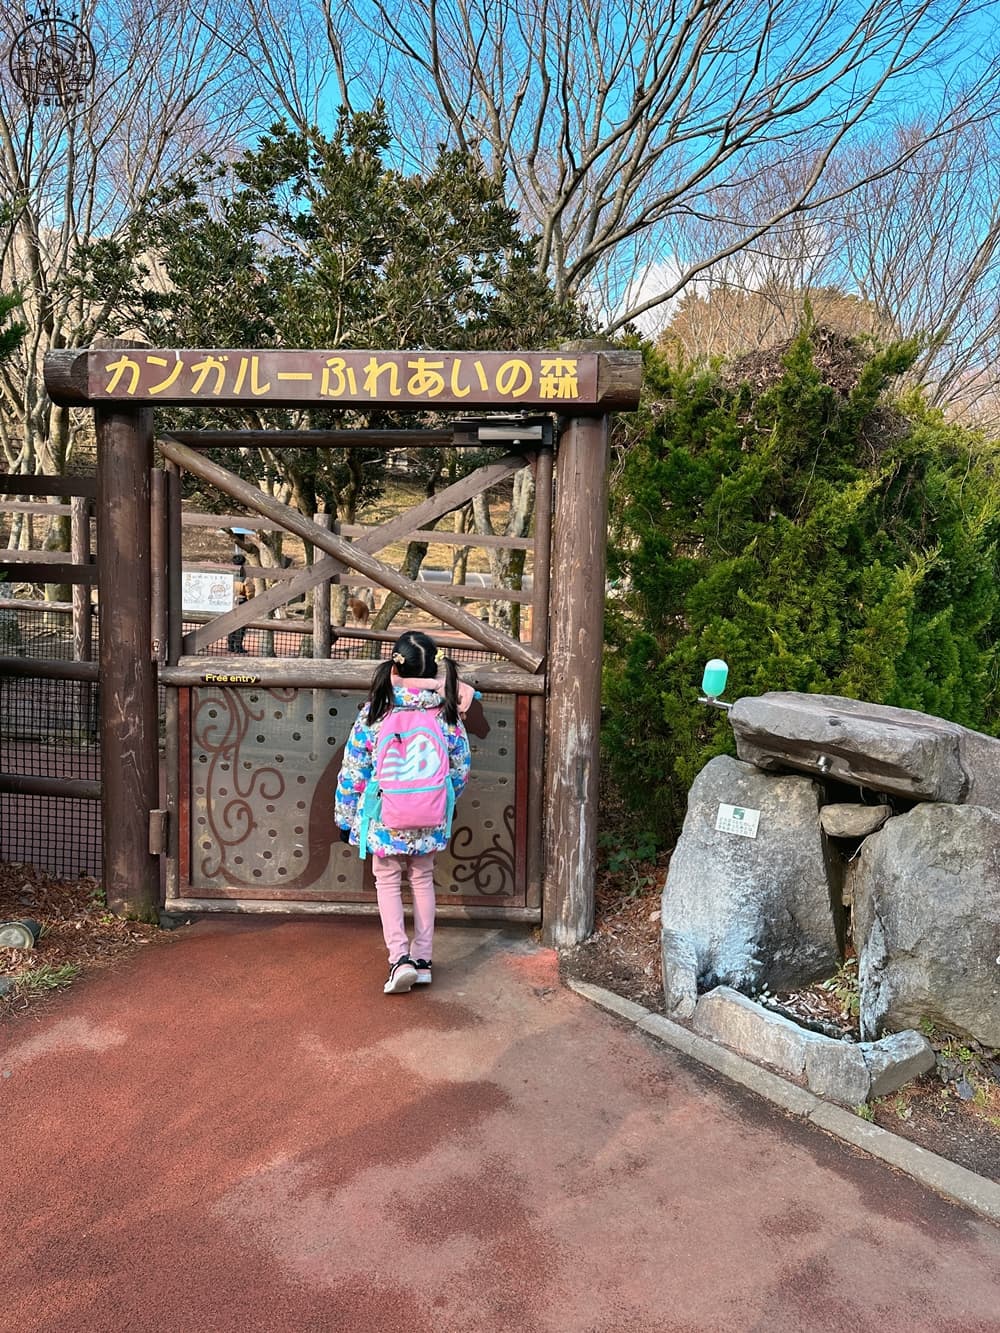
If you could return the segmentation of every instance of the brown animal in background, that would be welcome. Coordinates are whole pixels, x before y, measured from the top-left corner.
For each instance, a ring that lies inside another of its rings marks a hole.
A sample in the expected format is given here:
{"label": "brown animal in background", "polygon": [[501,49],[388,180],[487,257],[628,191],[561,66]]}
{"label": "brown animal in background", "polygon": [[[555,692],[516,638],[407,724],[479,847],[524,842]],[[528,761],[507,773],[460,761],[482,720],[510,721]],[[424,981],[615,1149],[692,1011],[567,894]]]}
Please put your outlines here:
{"label": "brown animal in background", "polygon": [[356,622],[362,625],[367,624],[369,617],[369,607],[362,601],[356,598],[350,598],[348,601],[348,607],[352,615]]}

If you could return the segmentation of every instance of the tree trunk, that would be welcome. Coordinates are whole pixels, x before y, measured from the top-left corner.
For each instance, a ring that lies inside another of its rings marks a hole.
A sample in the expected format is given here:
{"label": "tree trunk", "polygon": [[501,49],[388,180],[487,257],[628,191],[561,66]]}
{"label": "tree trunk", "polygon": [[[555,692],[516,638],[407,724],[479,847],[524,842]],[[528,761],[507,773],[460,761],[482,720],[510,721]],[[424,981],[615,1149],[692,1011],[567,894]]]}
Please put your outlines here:
{"label": "tree trunk", "polygon": [[[454,547],[451,564],[451,581],[453,585],[463,585],[466,581],[467,577],[470,547],[466,546]],[[462,506],[454,514],[454,532],[459,533],[467,533],[470,529],[470,522],[473,516],[471,503]],[[467,599],[461,599],[459,605],[464,605]]]}
{"label": "tree trunk", "polygon": [[[521,538],[527,534],[533,512],[535,488],[532,470],[526,467],[514,474],[512,496],[504,535]],[[521,589],[525,552],[516,552],[503,548],[489,548],[487,554],[494,586]],[[496,600],[489,603],[488,620],[491,626],[504,630],[513,637],[518,637],[520,629],[520,604]],[[473,509],[476,531],[484,535],[495,535],[487,492],[473,498]]]}

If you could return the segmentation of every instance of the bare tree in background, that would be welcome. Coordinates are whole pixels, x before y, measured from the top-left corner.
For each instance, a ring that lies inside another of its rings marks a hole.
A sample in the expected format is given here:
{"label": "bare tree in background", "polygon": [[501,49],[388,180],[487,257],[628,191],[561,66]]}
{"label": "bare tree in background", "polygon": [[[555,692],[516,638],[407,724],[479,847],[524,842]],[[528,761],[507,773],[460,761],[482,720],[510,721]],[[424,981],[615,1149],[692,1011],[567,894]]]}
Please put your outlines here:
{"label": "bare tree in background", "polygon": [[[892,117],[923,116],[923,139],[932,139],[941,128],[981,121],[993,110],[997,73],[991,50],[996,0],[855,0],[681,0],[413,0],[405,5],[381,0],[319,0],[295,6],[268,0],[266,21],[282,6],[284,41],[292,48],[294,32],[327,34],[327,74],[344,103],[366,104],[377,91],[385,94],[399,134],[418,157],[428,142],[444,141],[483,155],[505,185],[527,228],[541,235],[539,262],[561,297],[586,295],[611,332],[669,301],[697,275],[785,221],[911,161],[919,144],[899,141],[894,152],[868,153]],[[741,197],[780,157],[797,186],[724,246],[699,254],[684,253],[685,227],[692,218],[728,222],[739,215]],[[852,144],[859,148],[853,181],[826,176],[831,155]],[[659,284],[636,286],[634,276],[665,260]]]}
{"label": "bare tree in background", "polygon": [[[845,200],[836,199],[819,208],[787,217],[751,244],[717,261],[691,282],[679,297],[647,315],[646,329],[692,362],[703,362],[716,357],[729,358],[786,341],[800,331],[804,321],[814,321],[848,336],[871,334],[892,338],[899,331],[890,314],[873,300],[858,295],[844,262]],[[794,195],[802,183],[779,158],[744,191],[729,217],[720,218],[721,208],[705,219],[691,219],[682,231],[682,254],[693,255],[729,250],[739,236],[773,215],[778,199]],[[662,313],[662,324],[652,325],[652,317]]]}
{"label": "bare tree in background", "polygon": [[[244,125],[248,86],[228,53],[210,40],[203,23],[204,7],[182,0],[91,0],[81,6],[77,20],[89,36],[96,53],[96,79],[80,100],[34,105],[12,81],[5,60],[0,70],[0,195],[8,204],[0,231],[0,289],[16,288],[21,294],[28,332],[17,354],[0,367],[0,441],[6,471],[59,474],[67,468],[78,436],[68,409],[55,407],[45,394],[41,375],[43,354],[51,348],[88,344],[100,333],[117,293],[111,290],[85,296],[70,274],[81,247],[126,236],[153,188],[200,152],[224,158],[233,148],[236,130]],[[9,6],[0,18],[0,51],[6,53],[25,17]]]}
{"label": "bare tree in background", "polygon": [[[898,129],[890,142],[878,151],[883,161],[915,148],[905,167],[875,179],[850,193],[836,222],[830,219],[846,282],[868,303],[891,315],[902,335],[923,337],[926,347],[913,371],[932,403],[956,411],[983,412],[995,427],[1000,413],[1000,384],[996,368],[1000,362],[1000,156],[994,131],[989,125],[969,125],[929,142],[923,125]],[[850,160],[836,167],[848,179],[856,168]]]}

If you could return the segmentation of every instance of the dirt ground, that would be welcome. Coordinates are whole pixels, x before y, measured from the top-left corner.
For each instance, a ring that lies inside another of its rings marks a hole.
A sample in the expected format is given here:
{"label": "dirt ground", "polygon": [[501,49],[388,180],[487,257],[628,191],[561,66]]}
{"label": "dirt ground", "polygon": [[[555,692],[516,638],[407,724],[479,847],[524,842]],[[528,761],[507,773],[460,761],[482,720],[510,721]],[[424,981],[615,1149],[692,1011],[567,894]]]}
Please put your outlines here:
{"label": "dirt ground", "polygon": [[[100,885],[94,879],[57,880],[23,864],[0,864],[0,920],[33,919],[43,928],[34,950],[0,949],[0,1023],[16,1022],[39,1012],[56,992],[79,978],[110,967],[144,947],[167,947],[178,935],[157,927],[118,918],[108,912]],[[939,1057],[936,1070],[865,1111],[866,1118],[984,1176],[1000,1181],[1000,1055],[940,1033],[930,1033]],[[597,885],[595,934],[584,943],[562,954],[561,975],[591,982],[657,1012],[663,1009],[659,938],[659,905],[666,860],[608,865],[613,856],[603,851]],[[789,1008],[814,1017],[819,1009],[831,1020],[849,1020],[850,997],[849,982],[829,990],[816,986],[784,1000]]]}

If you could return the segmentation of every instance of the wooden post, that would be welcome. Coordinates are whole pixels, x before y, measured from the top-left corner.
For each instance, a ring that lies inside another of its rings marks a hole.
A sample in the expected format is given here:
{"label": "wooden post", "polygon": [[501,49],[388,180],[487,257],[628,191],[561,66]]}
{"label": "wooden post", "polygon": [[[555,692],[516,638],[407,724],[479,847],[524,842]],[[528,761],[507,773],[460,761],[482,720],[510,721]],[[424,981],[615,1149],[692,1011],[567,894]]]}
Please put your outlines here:
{"label": "wooden post", "polygon": [[[175,666],[181,656],[183,645],[182,507],[180,470],[171,462],[165,460],[163,471],[165,480],[166,530],[165,568],[167,613],[167,664]],[[166,905],[180,894],[180,813],[181,711],[179,689],[166,688],[164,703],[164,754],[167,821],[167,852],[164,859]]]}
{"label": "wooden post", "polygon": [[152,410],[97,407],[95,414],[98,469],[98,567],[101,743],[103,802],[104,882],[109,908],[147,920],[156,920],[159,894],[159,860],[149,852],[149,813],[158,807],[157,700],[155,666],[151,656],[151,564],[150,475],[152,467]]}
{"label": "wooden post", "polygon": [[151,655],[158,664],[165,664],[167,660],[168,614],[167,565],[167,475],[160,469],[153,469],[151,475],[151,620],[152,626]]}
{"label": "wooden post", "polygon": [[599,737],[608,497],[608,419],[571,418],[559,446],[556,470],[556,499],[553,538],[549,638],[548,750],[545,783],[545,875],[543,909],[543,937],[550,946],[563,947],[577,944],[589,935],[593,926],[599,780]]}
{"label": "wooden post", "polygon": [[[93,618],[91,584],[79,583],[72,586],[72,621],[75,661],[91,661],[93,657]],[[71,559],[74,564],[84,565],[90,563],[91,525],[91,501],[89,497],[76,496],[71,499]],[[95,707],[96,701],[94,686],[82,682],[79,687],[79,710],[81,735],[89,741],[94,739],[96,727]]]}
{"label": "wooden post", "polygon": [[176,664],[183,652],[183,585],[182,546],[183,538],[181,480],[179,467],[167,460],[163,466],[166,479],[166,570],[167,592],[167,663]]}
{"label": "wooden post", "polygon": [[[531,645],[542,654],[547,656],[548,648],[553,484],[553,449],[548,445],[538,451],[535,467],[535,506],[531,617]],[[529,797],[527,820],[526,903],[528,907],[540,907],[544,874],[544,832],[543,803],[545,760],[545,700],[543,696],[531,696],[529,708],[529,760],[528,765]]]}

